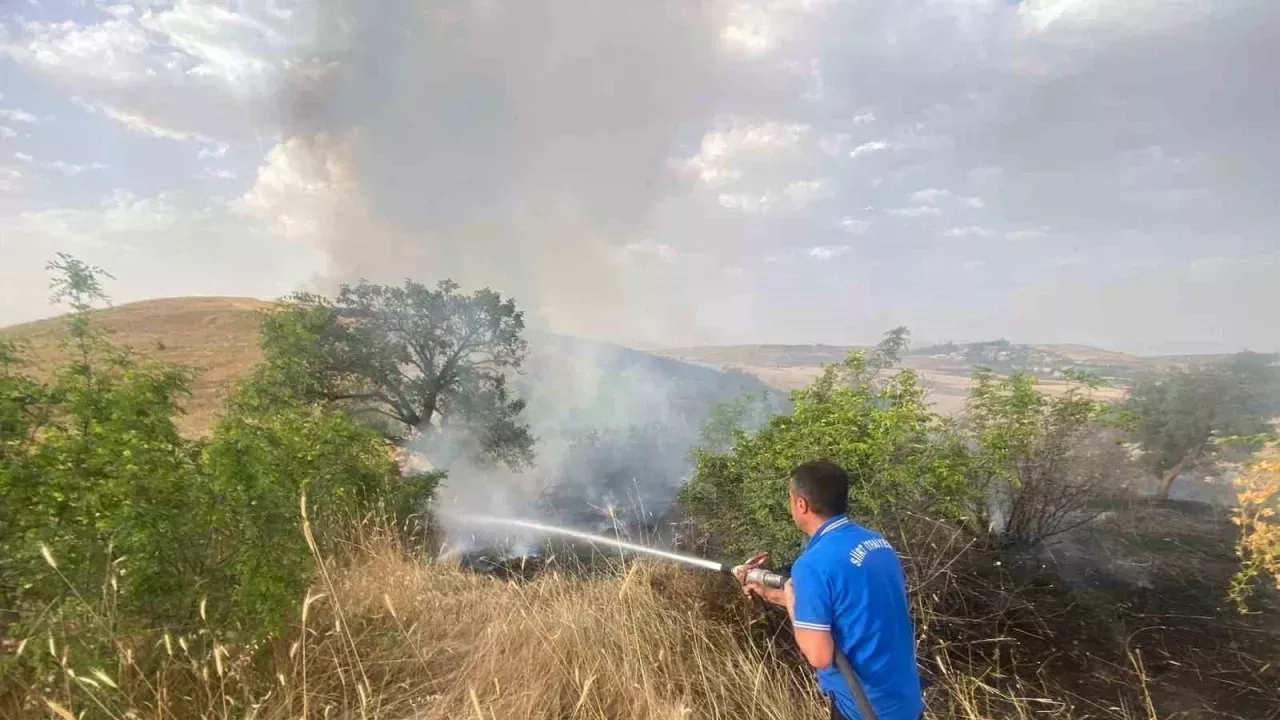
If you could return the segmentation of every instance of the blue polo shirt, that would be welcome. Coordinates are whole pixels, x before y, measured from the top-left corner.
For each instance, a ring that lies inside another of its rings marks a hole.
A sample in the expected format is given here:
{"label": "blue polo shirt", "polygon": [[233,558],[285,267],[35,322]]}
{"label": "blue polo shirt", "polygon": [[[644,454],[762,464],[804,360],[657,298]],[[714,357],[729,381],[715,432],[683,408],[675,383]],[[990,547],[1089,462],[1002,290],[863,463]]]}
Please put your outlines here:
{"label": "blue polo shirt", "polygon": [[[909,613],[904,573],[896,552],[884,538],[840,515],[825,522],[813,535],[790,571],[795,598],[794,628],[830,632],[838,649],[848,658],[879,720],[918,720],[924,708],[916,661],[913,628]],[[821,692],[833,698],[842,715],[851,720],[862,720],[847,683],[834,663],[816,672]]]}

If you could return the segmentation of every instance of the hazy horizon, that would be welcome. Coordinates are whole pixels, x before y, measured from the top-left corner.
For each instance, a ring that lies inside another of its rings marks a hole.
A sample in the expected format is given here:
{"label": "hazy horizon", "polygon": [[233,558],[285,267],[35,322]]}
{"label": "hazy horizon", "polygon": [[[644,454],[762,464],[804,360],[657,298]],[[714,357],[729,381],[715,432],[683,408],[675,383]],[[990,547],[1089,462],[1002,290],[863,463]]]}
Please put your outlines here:
{"label": "hazy horizon", "polygon": [[364,277],[381,282],[457,280],[467,288],[488,286],[517,298],[532,327],[629,345],[869,344],[891,327],[906,325],[921,344],[1003,338],[1027,344],[1078,344],[1141,354],[1280,350],[1280,327],[1266,312],[1280,304],[1280,142],[1280,79],[1275,72],[1280,3],[1242,0],[1208,6],[1189,0],[938,0],[889,4],[852,0],[652,0],[643,4],[540,0],[505,5],[486,0],[87,0],[8,3],[0,13],[0,327],[50,316],[45,263],[61,250],[102,266],[119,278],[107,286],[116,302],[187,295],[273,297]]}

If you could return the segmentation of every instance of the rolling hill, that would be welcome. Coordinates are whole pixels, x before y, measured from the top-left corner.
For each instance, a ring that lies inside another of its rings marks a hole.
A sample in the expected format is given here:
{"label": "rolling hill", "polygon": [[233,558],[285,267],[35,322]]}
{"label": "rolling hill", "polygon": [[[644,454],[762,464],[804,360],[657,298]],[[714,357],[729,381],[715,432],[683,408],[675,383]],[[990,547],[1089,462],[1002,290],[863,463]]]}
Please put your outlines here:
{"label": "rolling hill", "polygon": [[[1069,370],[1089,372],[1100,376],[1111,386],[1100,391],[1103,397],[1122,398],[1128,384],[1143,372],[1180,364],[1213,360],[1219,356],[1142,356],[1081,345],[1061,344],[1029,345],[996,340],[961,344],[952,343],[914,347],[906,354],[902,364],[918,371],[931,393],[931,402],[940,412],[953,413],[962,410],[974,370],[983,366],[1003,374],[1015,371],[1027,372],[1039,378],[1043,388],[1050,392],[1061,392],[1068,386],[1062,377]],[[733,345],[672,348],[658,351],[667,357],[723,369],[730,369],[752,374],[780,389],[790,390],[805,386],[820,374],[822,365],[840,361],[858,346],[818,345]]]}
{"label": "rolling hill", "polygon": [[[743,393],[765,391],[768,387],[753,374],[715,369],[620,346],[560,336],[530,334],[531,352],[517,387],[529,401],[531,412],[559,426],[616,426],[637,420],[678,425],[695,434],[707,406]],[[258,313],[273,306],[270,302],[249,298],[195,297],[146,300],[97,311],[95,318],[110,333],[113,341],[155,359],[190,366],[198,372],[179,427],[187,436],[206,436],[222,412],[227,392],[260,359]],[[59,344],[68,322],[64,316],[0,329],[0,337],[19,342],[35,376],[45,378],[67,353]]]}
{"label": "rolling hill", "polygon": [[[198,374],[191,388],[191,396],[184,404],[185,415],[178,424],[182,432],[192,438],[207,435],[221,413],[227,392],[261,357],[258,342],[259,325],[256,313],[271,307],[271,303],[251,298],[193,297],[147,300],[98,311],[94,317],[112,334],[112,340],[145,355],[195,368]],[[30,363],[34,375],[44,378],[66,353],[58,344],[65,331],[66,320],[65,316],[0,329],[0,337],[15,340],[25,346],[24,356]]]}
{"label": "rolling hill", "polygon": [[[584,372],[610,375],[609,381],[592,380],[592,408],[581,416],[596,418],[603,412],[626,413],[633,410],[657,419],[674,410],[682,423],[697,419],[691,410],[740,391],[759,391],[766,386],[785,391],[805,386],[820,374],[823,365],[840,361],[856,346],[773,344],[683,347],[646,351],[558,336],[531,336],[532,351],[526,369],[539,380],[524,388],[536,396],[564,383],[566,375],[582,380]],[[190,436],[207,435],[220,413],[228,389],[259,359],[257,313],[272,304],[252,298],[199,297],[146,300],[99,311],[98,318],[118,342],[161,360],[189,365],[199,370],[180,428]],[[1209,356],[1140,356],[1080,345],[1024,345],[998,340],[978,343],[933,345],[910,349],[903,365],[918,370],[931,392],[931,400],[941,413],[961,411],[975,367],[984,366],[1002,373],[1018,370],[1034,373],[1049,392],[1064,390],[1063,372],[1069,369],[1091,371],[1107,379],[1113,386],[1103,391],[1110,397],[1122,398],[1125,386],[1142,371],[1213,359]],[[63,317],[0,329],[0,335],[23,342],[37,374],[46,373],[63,351],[57,343],[66,323]],[[624,392],[604,392],[609,385]]]}

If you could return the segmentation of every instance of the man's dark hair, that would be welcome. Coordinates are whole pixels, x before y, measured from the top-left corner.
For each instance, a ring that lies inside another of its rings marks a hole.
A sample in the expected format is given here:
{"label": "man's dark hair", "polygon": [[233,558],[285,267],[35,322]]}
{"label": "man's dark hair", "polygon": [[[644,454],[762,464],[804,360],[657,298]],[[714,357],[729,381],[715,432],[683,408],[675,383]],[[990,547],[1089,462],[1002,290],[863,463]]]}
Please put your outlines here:
{"label": "man's dark hair", "polygon": [[848,500],[849,478],[844,469],[832,461],[819,459],[800,464],[791,472],[791,482],[796,493],[807,501],[814,512],[824,517],[832,517],[846,513]]}

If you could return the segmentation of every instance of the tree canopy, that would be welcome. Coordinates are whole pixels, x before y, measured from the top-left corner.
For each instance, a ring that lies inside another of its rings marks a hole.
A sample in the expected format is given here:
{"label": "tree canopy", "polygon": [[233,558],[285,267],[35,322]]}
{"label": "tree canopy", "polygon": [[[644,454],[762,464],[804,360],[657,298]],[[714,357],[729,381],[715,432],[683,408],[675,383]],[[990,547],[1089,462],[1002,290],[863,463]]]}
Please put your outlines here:
{"label": "tree canopy", "polygon": [[[299,396],[340,405],[401,443],[421,433],[431,439],[447,433],[453,457],[465,452],[478,458],[504,462],[514,468],[531,462],[533,439],[521,416],[525,404],[508,389],[508,374],[519,371],[527,352],[523,316],[512,301],[487,288],[463,295],[456,284],[446,279],[433,289],[411,280],[398,287],[366,283],[343,285],[335,299],[304,293],[293,295],[282,309],[270,313],[263,324],[263,347],[267,361],[262,377],[283,385]],[[445,442],[432,449],[442,452]]]}
{"label": "tree canopy", "polygon": [[1133,386],[1127,406],[1136,420],[1135,433],[1151,470],[1161,476],[1159,496],[1167,499],[1172,484],[1181,473],[1200,468],[1212,462],[1221,446],[1220,441],[1237,438],[1256,445],[1256,438],[1270,430],[1270,421],[1277,410],[1278,386],[1277,370],[1271,357],[1252,353],[1240,353],[1221,363],[1174,369],[1143,377]]}

